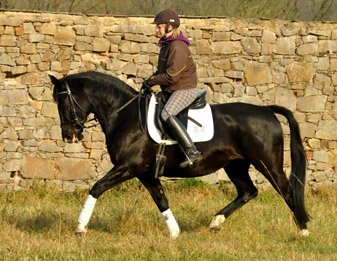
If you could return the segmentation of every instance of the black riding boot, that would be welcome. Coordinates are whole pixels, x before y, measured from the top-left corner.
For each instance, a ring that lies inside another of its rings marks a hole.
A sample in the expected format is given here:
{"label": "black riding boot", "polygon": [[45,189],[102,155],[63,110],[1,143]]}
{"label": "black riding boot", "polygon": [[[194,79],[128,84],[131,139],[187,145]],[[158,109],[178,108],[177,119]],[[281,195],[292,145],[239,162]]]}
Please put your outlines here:
{"label": "black riding boot", "polygon": [[195,162],[201,158],[201,154],[196,148],[193,142],[182,123],[181,123],[179,119],[174,116],[170,116],[166,121],[165,123],[169,130],[173,135],[174,136],[181,147],[187,158],[186,160],[179,165],[182,168],[186,167],[187,165],[191,165]]}

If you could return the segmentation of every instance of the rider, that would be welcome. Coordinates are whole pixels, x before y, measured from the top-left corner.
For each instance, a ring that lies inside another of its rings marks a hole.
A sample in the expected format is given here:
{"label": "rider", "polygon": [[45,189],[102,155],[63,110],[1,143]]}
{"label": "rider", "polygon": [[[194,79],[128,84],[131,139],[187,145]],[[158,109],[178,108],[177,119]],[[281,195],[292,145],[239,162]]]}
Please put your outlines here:
{"label": "rider", "polygon": [[192,164],[201,158],[201,154],[196,148],[192,140],[186,130],[184,126],[176,116],[180,112],[194,101],[198,94],[196,87],[197,81],[196,66],[189,50],[190,42],[178,28],[180,24],[180,19],[176,12],[170,9],[166,9],[158,12],[152,24],[156,24],[156,35],[160,37],[159,44],[161,47],[158,59],[158,65],[157,72],[153,74],[150,78],[144,81],[145,87],[150,87],[154,85],[160,85],[162,90],[171,94],[161,113],[161,117],[166,126],[176,139],[185,154],[187,158],[180,165],[182,168]]}

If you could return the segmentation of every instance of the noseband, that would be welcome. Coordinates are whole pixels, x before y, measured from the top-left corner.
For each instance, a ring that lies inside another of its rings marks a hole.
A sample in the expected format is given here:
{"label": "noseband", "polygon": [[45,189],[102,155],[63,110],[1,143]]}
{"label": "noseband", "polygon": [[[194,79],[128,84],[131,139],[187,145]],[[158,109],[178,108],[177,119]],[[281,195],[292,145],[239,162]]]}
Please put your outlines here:
{"label": "noseband", "polygon": [[[65,82],[66,90],[67,91],[59,92],[58,95],[60,95],[67,94],[69,98],[70,102],[71,111],[72,115],[72,120],[69,122],[68,122],[61,124],[61,129],[75,131],[73,132],[78,133],[80,132],[85,128],[84,123],[86,122],[81,122],[78,117],[77,114],[75,107],[75,105],[79,107],[82,111],[84,111],[83,109],[76,100],[72,94],[68,84],[69,83]],[[67,128],[65,125],[69,123],[75,123],[78,128],[72,129]]]}

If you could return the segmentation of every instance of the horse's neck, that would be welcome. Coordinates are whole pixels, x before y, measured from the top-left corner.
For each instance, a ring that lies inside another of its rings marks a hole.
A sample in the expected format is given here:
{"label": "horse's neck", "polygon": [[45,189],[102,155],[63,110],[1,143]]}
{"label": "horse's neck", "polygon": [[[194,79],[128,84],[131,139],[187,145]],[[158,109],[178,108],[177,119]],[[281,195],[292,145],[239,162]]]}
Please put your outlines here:
{"label": "horse's neck", "polygon": [[[134,101],[128,105],[126,104],[133,99],[137,95],[130,92],[119,92],[113,97],[108,97],[103,93],[97,98],[94,104],[92,111],[98,119],[101,124],[103,130],[105,133],[107,129],[111,130],[114,126],[113,122],[118,121],[120,114],[124,114],[124,110],[129,110],[128,119],[131,119],[136,113],[134,106],[137,103]],[[130,108],[134,108],[131,111]],[[126,120],[125,118],[122,120]],[[125,106],[125,108],[122,107]]]}

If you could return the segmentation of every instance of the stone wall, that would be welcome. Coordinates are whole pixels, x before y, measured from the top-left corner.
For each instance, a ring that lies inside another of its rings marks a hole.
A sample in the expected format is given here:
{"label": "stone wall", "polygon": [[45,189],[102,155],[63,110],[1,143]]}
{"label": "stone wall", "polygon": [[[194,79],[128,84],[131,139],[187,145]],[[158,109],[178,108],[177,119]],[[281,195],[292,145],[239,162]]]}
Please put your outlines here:
{"label": "stone wall", "polygon": [[[29,186],[37,182],[70,191],[76,188],[87,188],[111,168],[104,142],[104,136],[98,127],[85,132],[85,140],[78,144],[66,144],[62,142],[57,109],[52,99],[52,87],[47,74],[59,77],[74,73],[91,70],[101,71],[120,78],[135,88],[139,88],[143,77],[147,77],[155,71],[159,49],[151,22],[153,18],[145,17],[101,17],[77,15],[2,11],[0,17],[0,190],[18,189]],[[337,24],[329,23],[293,22],[277,20],[243,20],[222,18],[182,18],[182,30],[191,41],[191,50],[197,65],[200,90],[206,90],[209,103],[220,103],[240,101],[256,104],[279,104],[292,110],[299,122],[308,160],[308,184],[315,186],[336,183],[337,151],[337,105],[336,101],[337,81]],[[283,124],[286,136],[285,169],[289,173],[289,139],[287,125]],[[218,172],[209,177],[210,182],[226,178],[224,172]],[[253,170],[252,177],[257,184],[264,183],[264,179]],[[285,124],[285,119],[279,118]]]}

